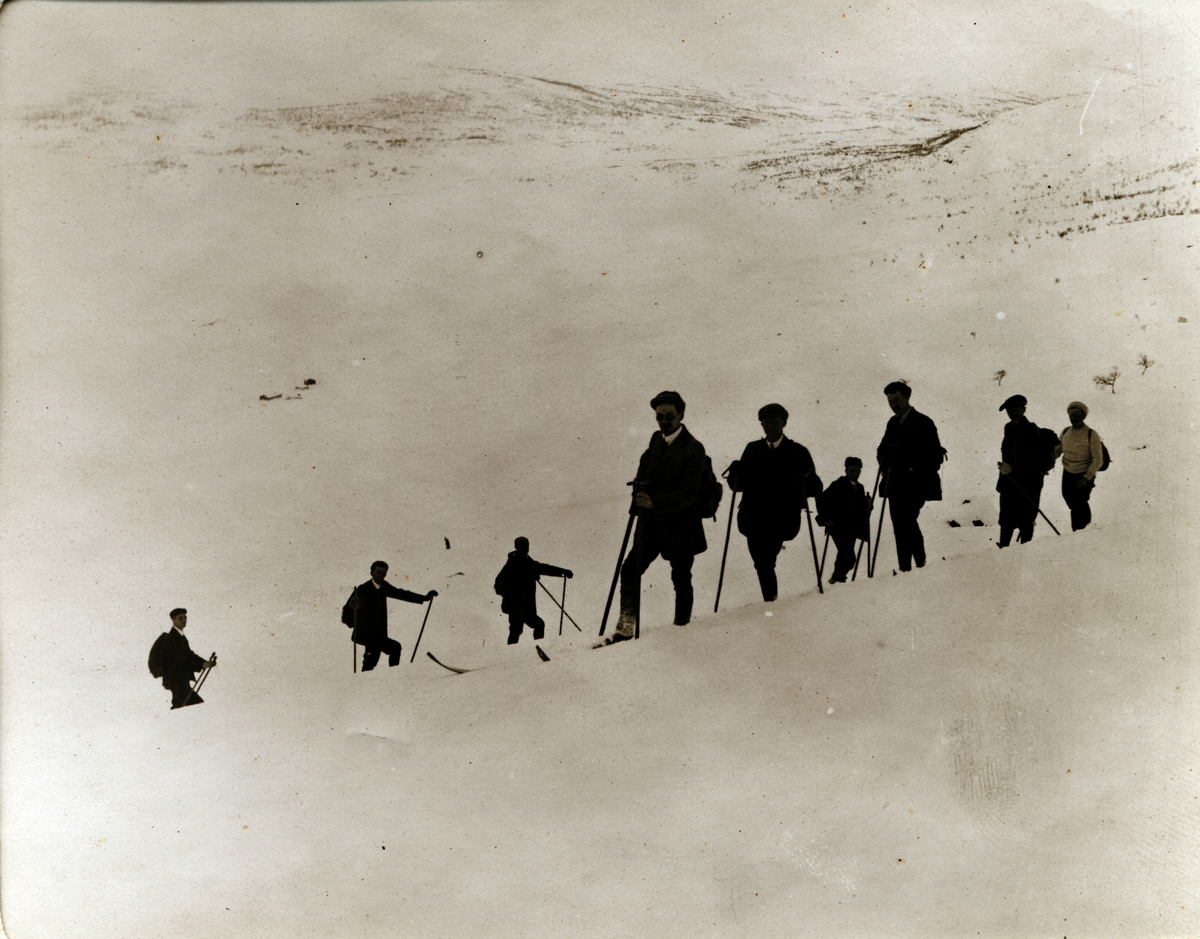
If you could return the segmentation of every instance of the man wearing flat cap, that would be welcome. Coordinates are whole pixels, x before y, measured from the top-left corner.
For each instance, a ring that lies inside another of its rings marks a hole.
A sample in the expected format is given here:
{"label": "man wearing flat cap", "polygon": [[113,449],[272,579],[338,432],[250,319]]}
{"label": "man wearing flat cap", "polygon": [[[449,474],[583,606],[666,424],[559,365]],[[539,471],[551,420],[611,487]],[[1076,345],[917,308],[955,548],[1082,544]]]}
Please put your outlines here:
{"label": "man wearing flat cap", "polygon": [[765,436],[748,444],[741,457],[730,466],[727,478],[731,490],[743,493],[737,516],[739,532],[746,536],[749,552],[754,563],[764,601],[773,602],[778,594],[776,562],[784,542],[794,539],[800,530],[802,512],[809,498],[819,497],[823,488],[809,451],[799,443],[786,437],[783,432],[788,420],[788,412],[781,404],[771,403],[758,410],[758,418]]}
{"label": "man wearing flat cap", "polygon": [[399,665],[402,644],[388,636],[387,598],[392,598],[418,604],[430,601],[439,594],[434,589],[423,595],[397,588],[386,581],[388,563],[376,560],[371,566],[371,579],[355,588],[342,610],[342,622],[353,629],[351,641],[364,646],[362,672],[373,670],[384,652],[388,654],[389,667]]}
{"label": "man wearing flat cap", "polygon": [[1088,407],[1080,401],[1071,401],[1066,408],[1071,425],[1060,433],[1060,444],[1063,467],[1061,491],[1065,502],[1070,509],[1072,531],[1084,529],[1091,521],[1090,497],[1096,474],[1103,464],[1103,445],[1099,434],[1085,424],[1084,419],[1088,413]]}
{"label": "man wearing flat cap", "polygon": [[639,610],[641,577],[653,561],[660,555],[669,562],[675,593],[675,625],[686,625],[690,620],[693,603],[691,572],[695,555],[707,550],[700,512],[700,501],[709,466],[704,447],[682,424],[686,403],[676,391],[663,391],[651,400],[659,430],[654,434],[641,458],[634,484],[634,512],[638,518],[633,547],[621,568],[620,614],[615,632],[604,643],[609,644],[633,638]]}
{"label": "man wearing flat cap", "polygon": [[1004,429],[996,490],[1001,498],[999,515],[1000,537],[997,543],[1000,548],[1009,547],[1015,529],[1019,534],[1019,544],[1032,540],[1045,475],[1053,465],[1054,441],[1047,447],[1041,430],[1025,416],[1027,399],[1020,394],[1009,397],[998,410],[1007,412],[1009,420]]}
{"label": "man wearing flat cap", "polygon": [[216,663],[216,653],[207,661],[192,651],[184,633],[187,622],[187,610],[182,608],[176,608],[169,613],[172,624],[171,630],[160,635],[153,644],[148,661],[149,670],[154,678],[161,678],[163,686],[172,692],[172,709],[203,703],[203,699],[192,691],[191,683],[197,672],[206,666],[213,667]]}
{"label": "man wearing flat cap", "polygon": [[946,452],[941,445],[935,424],[928,416],[917,411],[910,403],[911,389],[904,381],[893,381],[885,387],[884,392],[893,415],[888,422],[884,436],[877,449],[877,457],[883,477],[881,492],[887,499],[895,538],[899,571],[910,571],[914,562],[919,569],[926,564],[926,552],[918,517],[926,501],[940,501],[942,497],[939,470]]}
{"label": "man wearing flat cap", "polygon": [[850,455],[844,460],[845,474],[832,482],[816,500],[817,523],[823,526],[836,547],[837,551],[832,574],[829,579],[829,584],[844,583],[857,561],[856,550],[857,542],[869,540],[869,524],[872,502],[859,481],[863,460]]}

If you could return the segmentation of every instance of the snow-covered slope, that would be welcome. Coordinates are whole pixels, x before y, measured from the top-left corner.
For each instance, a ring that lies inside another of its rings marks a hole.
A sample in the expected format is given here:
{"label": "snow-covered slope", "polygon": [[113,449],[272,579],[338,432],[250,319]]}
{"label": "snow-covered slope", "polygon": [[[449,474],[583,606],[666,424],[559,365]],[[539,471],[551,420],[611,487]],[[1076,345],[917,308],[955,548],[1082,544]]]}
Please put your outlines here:
{"label": "snow-covered slope", "polygon": [[[1194,88],[1115,72],[1071,97],[932,90],[918,96],[831,82],[828,101],[786,88],[751,92],[434,67],[390,78],[374,97],[283,108],[265,94],[186,102],[121,83],[4,111],[3,410],[3,783],[0,894],[10,936],[362,935],[545,936],[1194,934],[1196,930],[1196,491],[1192,476],[1197,328]],[[592,652],[626,517],[628,480],[653,429],[649,397],[675,387],[719,472],[758,433],[757,408],[780,400],[827,483],[851,454],[871,468],[888,413],[881,388],[905,377],[948,448],[943,501],[924,508],[929,567],[898,577],[887,525],[876,578],[817,591],[806,531],[780,557],[781,600],[763,606],[742,537],[733,534],[720,613],[712,614],[728,502],[695,565],[696,616],[688,628],[670,627],[671,583],[661,563],[646,577],[642,640]],[[1042,506],[1063,535],[1040,523],[1033,544],[997,551],[994,482],[1007,395],[1022,392],[1036,423],[1061,429],[1068,400],[1083,398],[1115,461],[1093,494],[1094,527],[1073,535],[1052,476]],[[404,665],[354,676],[340,605],[379,557],[402,587],[439,590],[415,663],[408,663],[424,610],[392,604]],[[544,593],[546,664],[527,638],[510,648],[492,581],[516,535],[530,537],[533,557],[573,569],[564,634]],[[192,648],[220,654],[200,707],[173,714],[143,662],[175,605],[188,607]],[[1116,394],[1091,382],[1117,364]],[[423,652],[474,671],[453,677]]]}
{"label": "snow-covered slope", "polygon": [[[1196,867],[1194,578],[1179,576],[1198,560],[1194,528],[1162,511],[1060,539],[1046,533],[1022,548],[996,553],[980,530],[962,555],[899,578],[882,565],[876,578],[698,618],[689,628],[650,624],[639,642],[594,652],[568,635],[547,637],[550,663],[537,661],[528,643],[451,662],[485,667],[457,677],[427,662],[354,677],[343,649],[322,637],[305,645],[316,664],[271,669],[265,637],[226,647],[203,706],[180,718],[130,687],[142,675],[131,666],[96,701],[61,700],[79,720],[51,720],[53,749],[30,752],[10,777],[27,796],[10,836],[41,845],[9,876],[11,896],[54,887],[71,871],[73,905],[37,914],[46,934],[191,934],[614,935],[1045,934],[1101,934],[1118,922],[1134,933],[1187,934]],[[70,791],[37,787],[35,778],[72,779]],[[450,659],[435,631],[422,642]]]}

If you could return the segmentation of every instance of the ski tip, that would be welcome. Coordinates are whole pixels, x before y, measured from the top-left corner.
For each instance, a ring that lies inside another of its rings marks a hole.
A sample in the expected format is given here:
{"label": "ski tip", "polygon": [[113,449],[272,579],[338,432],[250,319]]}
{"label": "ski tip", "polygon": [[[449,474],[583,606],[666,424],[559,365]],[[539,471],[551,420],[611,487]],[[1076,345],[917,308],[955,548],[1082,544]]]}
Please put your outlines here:
{"label": "ski tip", "polygon": [[550,658],[540,646],[541,645],[535,645],[536,651],[539,657],[542,661],[546,662],[550,661]]}
{"label": "ski tip", "polygon": [[617,633],[615,633],[592,645],[592,649],[598,649],[610,646],[622,642],[631,640],[633,637]]}
{"label": "ski tip", "polygon": [[464,674],[472,669],[462,669],[447,665],[435,657],[432,652],[427,651],[427,655],[433,662],[446,669],[456,674]]}

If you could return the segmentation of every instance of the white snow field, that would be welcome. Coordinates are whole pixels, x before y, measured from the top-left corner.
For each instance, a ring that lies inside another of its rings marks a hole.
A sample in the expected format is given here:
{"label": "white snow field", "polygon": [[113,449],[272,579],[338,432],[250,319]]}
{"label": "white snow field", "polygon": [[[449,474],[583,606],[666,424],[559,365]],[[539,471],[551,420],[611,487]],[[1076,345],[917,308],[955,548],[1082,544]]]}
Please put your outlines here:
{"label": "white snow field", "polygon": [[[1194,13],[1169,3],[1123,8],[1005,4],[983,40],[950,4],[902,12],[925,31],[897,32],[901,12],[767,4],[753,44],[723,43],[712,7],[672,7],[705,50],[699,59],[630,30],[624,8],[419,3],[372,5],[9,5],[0,19],[0,195],[0,564],[0,910],[12,939],[350,936],[459,937],[1194,936],[1200,934],[1196,439],[1200,244]],[[629,479],[654,428],[650,397],[676,388],[719,473],[758,434],[757,407],[779,400],[827,484],[855,454],[869,486],[888,413],[882,386],[906,378],[949,452],[942,500],[921,512],[930,564],[899,576],[888,522],[875,577],[817,590],[807,529],[780,555],[780,600],[763,605],[743,538],[734,531],[719,614],[712,613],[729,497],[694,568],[696,611],[690,626],[672,627],[669,570],[660,560],[645,578],[641,640],[592,651],[627,515]],[[1074,534],[1052,473],[1033,543],[997,551],[995,476],[1007,395],[1026,394],[1032,421],[1061,430],[1067,401],[1082,398],[1114,459],[1092,496],[1094,525]],[[355,674],[340,606],[379,557],[397,586],[439,593],[412,663],[423,608],[393,602],[390,631],[404,646],[402,666]],[[518,534],[536,559],[575,570],[565,597],[579,632],[540,594],[546,664],[527,635],[513,648],[491,582]],[[145,661],[173,606],[187,607],[192,649],[220,656],[198,706],[174,713]],[[613,35],[575,50],[572,8]],[[1113,390],[1092,382],[1117,366]]]}

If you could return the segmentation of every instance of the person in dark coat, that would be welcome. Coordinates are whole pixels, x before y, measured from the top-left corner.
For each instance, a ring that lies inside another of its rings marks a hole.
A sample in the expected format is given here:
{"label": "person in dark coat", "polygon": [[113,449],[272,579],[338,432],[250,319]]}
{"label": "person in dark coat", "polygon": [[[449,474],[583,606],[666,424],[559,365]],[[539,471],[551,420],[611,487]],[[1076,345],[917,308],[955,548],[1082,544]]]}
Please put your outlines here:
{"label": "person in dark coat", "polygon": [[535,587],[541,575],[572,578],[572,571],[539,562],[529,557],[529,540],[524,537],[517,537],[514,542],[514,550],[508,554],[506,563],[496,578],[494,586],[496,593],[502,597],[501,611],[509,616],[509,629],[508,644],[517,644],[526,624],[532,627],[534,641],[544,638],[545,623],[537,614]]}
{"label": "person in dark coat", "polygon": [[639,609],[641,576],[659,555],[669,562],[675,593],[675,625],[686,625],[690,620],[693,603],[691,571],[695,556],[707,549],[700,513],[700,500],[709,465],[704,448],[682,424],[686,404],[676,391],[663,391],[650,401],[659,427],[641,457],[634,485],[634,512],[638,518],[633,547],[621,568],[621,610],[616,629],[604,644],[633,638]]}
{"label": "person in dark coat", "polygon": [[910,571],[914,560],[918,568],[926,564],[926,553],[918,516],[926,501],[940,501],[942,497],[939,470],[946,451],[942,448],[934,422],[910,405],[911,388],[902,382],[891,382],[883,389],[893,413],[877,451],[877,457],[883,477],[882,493],[887,497],[896,543],[899,571]]}
{"label": "person in dark coat", "polygon": [[1019,544],[1032,540],[1045,475],[1051,467],[1047,460],[1047,450],[1040,429],[1025,417],[1027,399],[1021,395],[1012,395],[998,409],[1007,412],[1010,421],[1005,425],[1001,450],[1002,462],[998,463],[999,475],[996,486],[1000,499],[999,523],[1000,527],[1000,538],[997,544],[1001,548],[1009,546],[1015,529],[1019,534]]}
{"label": "person in dark coat", "polygon": [[863,461],[852,456],[845,459],[845,475],[831,483],[817,499],[817,523],[823,526],[837,548],[837,553],[829,583],[844,583],[856,562],[856,543],[868,539],[872,501],[859,481]]}
{"label": "person in dark coat", "polygon": [[154,678],[161,678],[163,687],[172,692],[172,709],[203,703],[203,699],[192,692],[192,682],[198,672],[207,666],[212,667],[216,664],[216,653],[207,661],[192,651],[184,633],[187,622],[187,610],[177,607],[169,615],[172,622],[171,630],[160,635],[153,644],[148,661],[149,670]]}
{"label": "person in dark coat", "polygon": [[356,588],[342,609],[342,622],[353,629],[352,640],[364,646],[362,672],[374,669],[382,653],[387,652],[389,666],[399,665],[402,644],[388,637],[387,614],[387,601],[388,597],[418,604],[425,603],[439,594],[432,590],[423,595],[397,588],[385,581],[388,565],[382,561],[375,561],[371,567],[371,579]]}
{"label": "person in dark coat", "polygon": [[746,536],[764,600],[770,602],[777,598],[776,560],[784,542],[794,539],[800,530],[802,512],[809,498],[815,498],[822,492],[822,482],[817,474],[809,450],[783,435],[789,414],[782,405],[773,402],[760,409],[757,415],[766,437],[747,444],[740,459],[731,465],[726,478],[732,491],[743,493],[737,516],[739,532]]}

